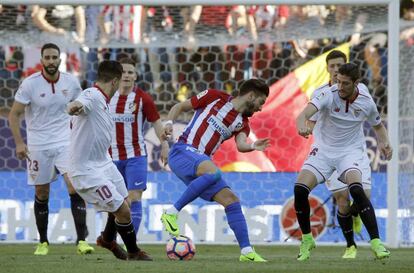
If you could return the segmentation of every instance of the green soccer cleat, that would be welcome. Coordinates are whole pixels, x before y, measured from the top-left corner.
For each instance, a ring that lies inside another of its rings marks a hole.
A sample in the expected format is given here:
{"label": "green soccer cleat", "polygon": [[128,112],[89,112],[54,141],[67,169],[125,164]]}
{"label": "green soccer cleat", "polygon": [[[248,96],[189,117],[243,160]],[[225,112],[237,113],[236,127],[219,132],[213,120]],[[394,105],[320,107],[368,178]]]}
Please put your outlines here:
{"label": "green soccer cleat", "polygon": [[81,255],[90,254],[94,252],[94,248],[87,243],[86,241],[81,240],[78,242],[77,249],[77,253]]}
{"label": "green soccer cleat", "polygon": [[310,251],[316,247],[316,246],[315,242],[311,233],[307,234],[303,234],[302,236],[302,239],[300,247],[300,251],[297,257],[297,260],[300,261],[304,261],[309,259],[310,257]]}
{"label": "green soccer cleat", "polygon": [[382,259],[391,257],[390,256],[390,251],[387,250],[384,246],[380,239],[377,238],[370,241],[371,247],[371,249],[377,259]]}
{"label": "green soccer cleat", "polygon": [[245,255],[241,254],[239,260],[239,261],[244,262],[267,262],[267,260],[263,258],[257,253],[254,251]]}
{"label": "green soccer cleat", "polygon": [[38,244],[34,253],[34,255],[38,255],[43,256],[48,254],[49,248],[49,244],[47,242],[43,242]]}
{"label": "green soccer cleat", "polygon": [[344,259],[355,259],[357,255],[357,249],[355,245],[353,245],[351,246],[346,248],[345,252],[342,257]]}
{"label": "green soccer cleat", "polygon": [[358,213],[358,215],[354,217],[353,215],[352,219],[353,217],[353,230],[354,232],[359,234],[361,233],[363,224],[361,219],[359,215]]}
{"label": "green soccer cleat", "polygon": [[180,235],[179,234],[179,228],[177,222],[178,215],[176,214],[168,214],[165,212],[164,212],[161,217],[161,220],[167,232],[168,231],[171,235],[176,236]]}

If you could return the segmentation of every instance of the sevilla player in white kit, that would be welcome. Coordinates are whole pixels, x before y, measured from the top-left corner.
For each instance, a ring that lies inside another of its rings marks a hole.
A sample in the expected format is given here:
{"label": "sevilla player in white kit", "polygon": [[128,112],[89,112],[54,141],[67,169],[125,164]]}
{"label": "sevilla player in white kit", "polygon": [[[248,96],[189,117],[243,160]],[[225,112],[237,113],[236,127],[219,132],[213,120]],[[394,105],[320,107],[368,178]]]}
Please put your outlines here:
{"label": "sevilla player in white kit", "polygon": [[135,82],[137,78],[136,65],[132,59],[124,58],[119,61],[123,68],[123,73],[119,88],[111,99],[109,106],[110,111],[115,124],[110,151],[113,161],[124,178],[128,191],[128,200],[131,210],[131,216],[136,235],[138,232],[142,217],[142,205],[141,200],[143,191],[147,189],[147,154],[143,129],[145,122],[150,122],[154,128],[156,134],[161,143],[161,162],[166,165],[168,155],[169,147],[165,137],[163,125],[151,95],[136,87]]}
{"label": "sevilla player in white kit", "polygon": [[[349,194],[347,185],[339,180],[339,176],[337,171],[334,172],[325,182],[326,187],[332,192],[338,207],[337,218],[347,243],[347,247],[343,256],[342,257],[346,259],[356,258],[357,252],[356,244],[354,240],[354,231],[359,233],[362,227],[362,223],[355,205],[350,206]],[[327,68],[330,78],[329,83],[324,85],[317,89],[312,93],[311,100],[315,97],[319,96],[322,92],[329,92],[331,86],[337,82],[337,75],[339,67],[346,63],[347,59],[346,55],[342,52],[337,50],[333,50],[327,54],[326,59]],[[371,181],[371,172],[370,161],[365,150],[363,157],[363,161],[361,166],[362,176],[362,185],[368,197],[370,197]],[[309,119],[309,126],[314,127],[321,113],[317,113]],[[320,130],[314,130],[313,135],[316,139],[321,137],[316,133]],[[358,88],[365,88],[363,85],[359,85]],[[317,140],[322,142],[322,139]]]}
{"label": "sevilla player in white kit", "polygon": [[360,72],[356,65],[347,62],[338,69],[337,84],[315,96],[296,119],[298,132],[301,136],[306,137],[312,132],[306,121],[316,113],[320,115],[314,130],[317,136],[309,156],[305,162],[296,182],[294,189],[296,214],[303,235],[298,260],[303,261],[309,259],[311,250],[316,246],[311,232],[310,221],[310,208],[308,198],[310,192],[317,184],[326,180],[336,170],[339,175],[339,179],[348,185],[349,192],[358,208],[360,216],[371,238],[371,248],[376,257],[380,259],[389,257],[390,253],[383,245],[379,237],[379,233],[374,209],[362,186],[362,169],[365,150],[365,139],[362,126],[366,120],[371,124],[377,136],[379,149],[388,161],[392,156],[392,150],[390,146],[386,129],[383,125],[375,104],[366,86],[358,83]]}
{"label": "sevilla player in white kit", "polygon": [[[82,254],[88,254],[95,250],[84,241],[87,235],[86,218],[86,206],[84,201],[73,188],[67,175],[69,154],[70,117],[66,112],[66,105],[80,94],[81,88],[77,79],[72,75],[58,71],[61,60],[60,55],[60,50],[57,45],[49,43],[44,45],[41,50],[41,62],[43,67],[41,72],[34,73],[23,81],[16,93],[15,100],[9,116],[10,125],[16,145],[16,152],[19,159],[27,159],[28,171],[28,185],[35,185],[35,196],[34,209],[37,227],[40,237],[40,242],[36,248],[35,255],[47,255],[49,250],[49,244],[47,236],[47,231],[49,211],[48,206],[50,183],[56,180],[58,173],[62,174],[67,185],[71,202],[71,207],[77,234],[77,253]],[[24,113],[27,126],[27,147],[22,138],[20,132],[20,116]]]}
{"label": "sevilla player in white kit", "polygon": [[186,190],[170,209],[164,212],[161,219],[167,231],[176,237],[179,233],[177,218],[178,212],[185,206],[199,197],[207,201],[214,201],[220,204],[225,208],[228,224],[235,234],[241,250],[240,261],[245,262],[267,262],[255,251],[250,244],[247,227],[238,197],[234,194],[221,176],[220,169],[214,164],[210,158],[218,148],[222,142],[234,136],[238,151],[243,152],[250,152],[256,150],[263,151],[269,146],[269,139],[260,139],[250,144],[246,142],[250,131],[248,118],[256,112],[260,111],[269,93],[269,88],[262,80],[252,79],[243,83],[236,97],[232,97],[224,92],[216,90],[206,90],[186,101],[177,104],[170,110],[165,127],[166,136],[172,133],[172,122],[184,111],[195,110],[194,116],[178,140],[172,148],[169,154],[168,162],[171,169],[187,186]]}
{"label": "sevilla player in white kit", "polygon": [[[146,253],[138,248],[136,242],[136,235],[132,224],[129,205],[126,200],[128,193],[122,177],[114,164],[108,152],[112,139],[112,133],[114,125],[108,104],[115,91],[118,89],[120,80],[122,76],[122,65],[115,61],[104,61],[99,64],[96,84],[91,88],[84,90],[79,97],[68,105],[68,113],[77,116],[72,119],[72,127],[70,149],[70,162],[69,175],[77,192],[89,203],[94,205],[97,210],[109,212],[107,223],[104,232],[97,238],[97,244],[110,250],[118,259],[129,260],[152,260]],[[116,243],[116,232],[119,233],[127,248],[128,254]]]}

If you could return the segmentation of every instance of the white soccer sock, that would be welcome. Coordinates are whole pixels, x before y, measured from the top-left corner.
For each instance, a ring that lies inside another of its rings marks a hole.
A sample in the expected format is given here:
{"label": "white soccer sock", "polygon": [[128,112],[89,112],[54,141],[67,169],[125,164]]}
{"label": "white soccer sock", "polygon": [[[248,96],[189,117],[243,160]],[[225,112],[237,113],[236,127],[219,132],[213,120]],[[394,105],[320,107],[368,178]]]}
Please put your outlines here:
{"label": "white soccer sock", "polygon": [[165,211],[167,212],[165,213],[170,214],[177,214],[179,211],[173,206]]}
{"label": "white soccer sock", "polygon": [[247,255],[249,253],[254,252],[253,248],[250,246],[246,247],[245,247],[241,249],[241,254],[243,255]]}

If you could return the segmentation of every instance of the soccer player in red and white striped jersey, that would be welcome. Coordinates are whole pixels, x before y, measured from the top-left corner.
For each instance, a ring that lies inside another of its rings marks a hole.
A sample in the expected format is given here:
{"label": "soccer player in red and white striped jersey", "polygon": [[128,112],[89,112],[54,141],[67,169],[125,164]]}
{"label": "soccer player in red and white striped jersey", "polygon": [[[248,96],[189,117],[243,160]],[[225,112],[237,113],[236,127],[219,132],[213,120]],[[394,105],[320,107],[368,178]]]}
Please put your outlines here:
{"label": "soccer player in red and white striped jersey", "polygon": [[151,122],[160,141],[162,146],[161,153],[161,161],[166,164],[169,148],[168,143],[165,139],[164,129],[154,102],[150,95],[139,88],[135,87],[135,82],[137,78],[136,70],[134,61],[128,58],[119,60],[123,67],[123,73],[119,88],[111,99],[109,106],[110,111],[115,124],[110,151],[113,161],[124,178],[128,191],[128,199],[130,203],[131,211],[131,215],[135,231],[137,234],[142,218],[142,205],[141,200],[143,191],[147,188],[147,154],[144,137],[143,126],[146,121]]}
{"label": "soccer player in red and white striped jersey", "polygon": [[210,158],[222,142],[234,136],[238,150],[242,152],[248,152],[256,150],[263,151],[269,146],[269,139],[260,139],[252,143],[247,143],[247,138],[250,131],[248,119],[256,112],[260,111],[269,93],[269,88],[262,80],[252,79],[243,83],[237,96],[233,97],[223,92],[216,90],[206,90],[186,101],[177,104],[170,110],[165,127],[166,136],[172,133],[172,122],[184,111],[195,110],[193,117],[176,144],[172,147],[168,160],[171,169],[188,187],[175,204],[162,215],[161,219],[168,232],[175,236],[179,234],[177,219],[178,212],[185,206],[197,198],[200,197],[207,201],[214,201],[224,206],[228,224],[235,234],[241,250],[240,262],[267,262],[261,256],[254,251],[250,244],[246,222],[241,209],[240,201],[222,178],[219,168],[214,164]]}

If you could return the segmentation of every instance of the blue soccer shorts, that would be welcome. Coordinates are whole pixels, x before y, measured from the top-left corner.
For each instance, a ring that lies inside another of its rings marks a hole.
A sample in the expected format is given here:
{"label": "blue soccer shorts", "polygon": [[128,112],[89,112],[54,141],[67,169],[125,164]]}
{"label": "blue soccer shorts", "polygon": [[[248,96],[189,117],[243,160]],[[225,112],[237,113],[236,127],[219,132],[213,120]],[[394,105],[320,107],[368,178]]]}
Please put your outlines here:
{"label": "blue soccer shorts", "polygon": [[125,160],[114,161],[114,163],[123,177],[128,190],[146,190],[147,186],[147,156],[140,156],[131,158]]}

